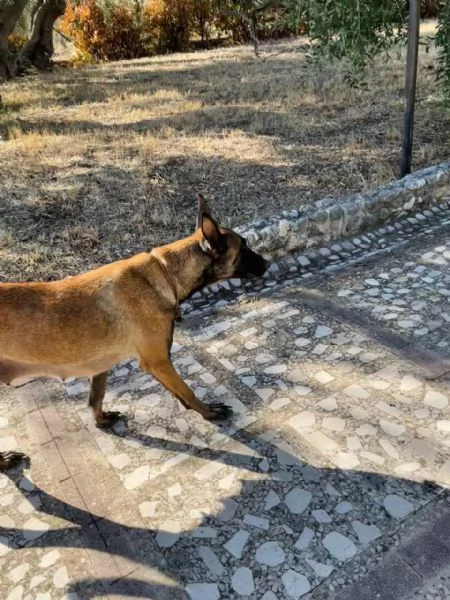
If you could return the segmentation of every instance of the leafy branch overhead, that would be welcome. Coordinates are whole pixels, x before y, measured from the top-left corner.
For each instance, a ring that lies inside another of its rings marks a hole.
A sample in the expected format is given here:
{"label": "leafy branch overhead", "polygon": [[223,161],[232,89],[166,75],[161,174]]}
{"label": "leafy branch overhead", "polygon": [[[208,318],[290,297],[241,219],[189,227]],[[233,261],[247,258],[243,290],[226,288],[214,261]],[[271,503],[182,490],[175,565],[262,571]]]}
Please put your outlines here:
{"label": "leafy branch overhead", "polygon": [[[399,43],[405,42],[408,17],[408,2],[404,0],[258,0],[65,0],[0,0],[0,79],[11,77],[29,63],[41,69],[50,67],[53,49],[50,32],[53,25],[65,9],[64,17],[58,21],[57,28],[72,39],[79,48],[95,59],[107,60],[186,50],[192,47],[207,47],[215,41],[228,39],[235,43],[251,42],[258,56],[260,40],[291,35],[305,34],[309,38],[312,60],[342,60],[347,68],[347,79],[351,84],[364,85],[364,71],[375,56]],[[448,98],[450,98],[450,0],[421,0],[422,16],[437,16],[437,32],[434,39],[439,51],[436,71]],[[28,30],[29,36],[25,48],[16,47],[22,38],[14,35]]]}

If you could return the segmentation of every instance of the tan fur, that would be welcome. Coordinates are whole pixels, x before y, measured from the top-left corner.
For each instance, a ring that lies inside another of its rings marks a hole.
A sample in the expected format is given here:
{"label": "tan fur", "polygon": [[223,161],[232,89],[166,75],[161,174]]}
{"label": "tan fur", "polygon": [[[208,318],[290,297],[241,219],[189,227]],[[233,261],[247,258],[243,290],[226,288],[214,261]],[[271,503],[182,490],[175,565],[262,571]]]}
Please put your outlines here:
{"label": "tan fur", "polygon": [[[0,283],[0,382],[8,384],[39,376],[54,376],[64,378],[75,376],[92,377],[89,403],[93,410],[97,426],[109,427],[120,414],[103,412],[102,404],[106,386],[108,370],[118,362],[129,357],[137,357],[142,368],[153,375],[187,407],[197,411],[207,418],[225,417],[230,410],[223,404],[204,405],[176,373],[170,359],[174,320],[177,316],[180,302],[208,283],[231,277],[240,269],[254,275],[262,274],[266,267],[264,259],[249,250],[242,238],[230,230],[218,227],[210,215],[205,200],[199,196],[201,225],[193,235],[172,243],[64,280],[44,283]],[[0,470],[9,467],[21,453],[0,453]]]}
{"label": "tan fur", "polygon": [[[125,260],[121,260],[86,273],[55,282],[37,283],[0,284],[0,380],[9,384],[17,377],[32,375],[51,375],[63,378],[73,376],[91,376],[110,368],[119,361],[130,356],[137,356],[142,360],[146,359],[149,345],[153,356],[159,352],[166,354],[172,327],[173,293],[153,256],[157,256],[165,265],[168,272],[176,283],[178,298],[186,297],[198,278],[198,254],[194,255],[193,246],[200,236],[199,232],[188,238],[156,249],[149,253],[142,253]],[[182,270],[183,278],[175,277]]]}

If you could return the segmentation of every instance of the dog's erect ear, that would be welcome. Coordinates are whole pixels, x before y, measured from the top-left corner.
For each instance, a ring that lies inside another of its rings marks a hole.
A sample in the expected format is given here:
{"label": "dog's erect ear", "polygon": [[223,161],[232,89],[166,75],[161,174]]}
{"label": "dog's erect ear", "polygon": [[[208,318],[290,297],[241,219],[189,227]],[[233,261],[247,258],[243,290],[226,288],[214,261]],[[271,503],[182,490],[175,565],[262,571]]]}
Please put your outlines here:
{"label": "dog's erect ear", "polygon": [[212,217],[208,206],[204,198],[201,194],[198,194],[198,200],[199,206],[197,220],[197,228],[201,228],[204,238],[201,243],[202,250],[208,253],[220,254],[223,251],[224,243],[223,237],[216,222]]}
{"label": "dog's erect ear", "polygon": [[198,203],[198,211],[197,215],[196,228],[201,228],[202,226],[203,215],[206,214],[211,217],[211,212],[202,194],[198,193],[197,197]]}

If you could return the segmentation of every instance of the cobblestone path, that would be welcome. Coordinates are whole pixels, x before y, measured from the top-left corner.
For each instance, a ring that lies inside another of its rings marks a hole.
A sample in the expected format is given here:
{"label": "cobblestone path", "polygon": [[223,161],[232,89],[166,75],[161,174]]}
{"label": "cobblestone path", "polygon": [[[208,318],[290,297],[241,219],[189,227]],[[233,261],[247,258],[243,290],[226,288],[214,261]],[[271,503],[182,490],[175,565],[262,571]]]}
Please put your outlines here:
{"label": "cobblestone path", "polygon": [[[0,477],[0,597],[7,600],[69,600],[99,598],[151,598],[157,600],[264,600],[346,598],[406,598],[423,588],[430,598],[449,598],[448,577],[429,581],[432,574],[414,563],[414,556],[400,563],[397,555],[391,560],[394,595],[371,588],[385,558],[419,529],[414,523],[430,523],[428,533],[433,530],[434,516],[448,523],[447,487],[450,482],[450,245],[448,218],[425,236],[375,254],[366,254],[357,264],[315,273],[309,279],[269,282],[255,298],[227,304],[217,310],[189,316],[177,330],[173,350],[174,365],[201,399],[225,401],[235,409],[232,421],[214,425],[181,408],[178,402],[132,362],[119,365],[110,379],[106,404],[128,416],[109,433],[95,429],[86,405],[87,380],[65,383],[37,381],[19,389],[1,389],[0,448],[25,450],[31,458],[31,467]],[[442,556],[450,557],[449,536],[444,535]]]}

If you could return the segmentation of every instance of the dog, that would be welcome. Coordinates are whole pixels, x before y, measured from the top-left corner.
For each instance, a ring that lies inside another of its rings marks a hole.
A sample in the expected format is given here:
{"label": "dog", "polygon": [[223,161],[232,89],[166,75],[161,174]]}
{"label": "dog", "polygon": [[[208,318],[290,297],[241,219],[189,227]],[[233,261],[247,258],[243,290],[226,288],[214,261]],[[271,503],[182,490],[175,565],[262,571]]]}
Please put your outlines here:
{"label": "dog", "polygon": [[[205,419],[221,419],[231,415],[231,409],[223,403],[206,404],[200,401],[175,370],[170,357],[174,326],[180,315],[180,303],[202,288],[217,281],[235,277],[244,278],[262,276],[267,268],[267,261],[248,247],[245,239],[231,230],[220,226],[212,216],[205,199],[199,193],[196,231],[188,237],[78,275],[54,282],[0,283],[0,382],[11,384],[41,376],[60,377],[91,377],[89,400],[97,428],[110,428],[121,416],[118,411],[103,412],[103,403],[109,370],[117,363],[130,357],[138,358],[142,367],[178,398],[184,407],[198,411]],[[0,470],[8,469],[25,459],[21,452],[0,452]]]}

